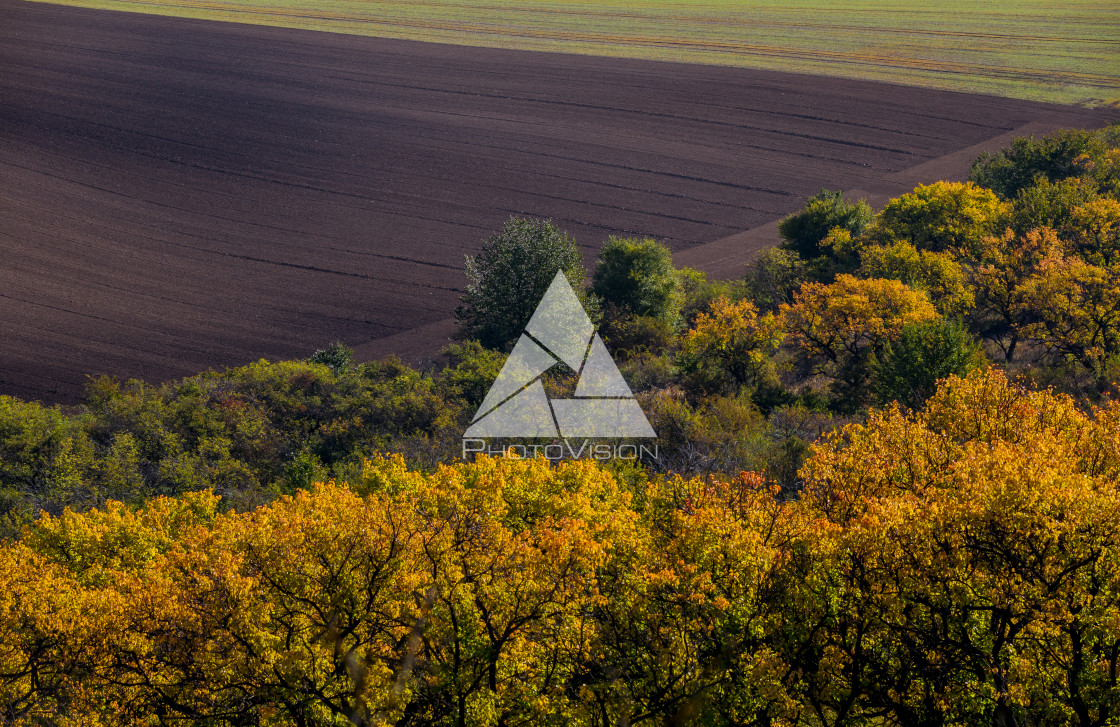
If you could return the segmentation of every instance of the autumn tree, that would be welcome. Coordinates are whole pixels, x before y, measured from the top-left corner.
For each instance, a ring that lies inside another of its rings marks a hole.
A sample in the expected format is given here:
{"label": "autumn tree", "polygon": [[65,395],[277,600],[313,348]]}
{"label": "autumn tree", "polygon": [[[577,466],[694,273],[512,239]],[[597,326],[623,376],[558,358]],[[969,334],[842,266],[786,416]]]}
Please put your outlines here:
{"label": "autumn tree", "polygon": [[19,542],[0,541],[0,723],[16,726],[48,724],[70,727],[117,725],[100,692],[114,648],[121,644],[121,623],[113,617],[128,606],[118,594],[80,585],[62,566]]}
{"label": "autumn tree", "polygon": [[1071,357],[1091,372],[1099,381],[1104,374],[1105,362],[1120,351],[1120,269],[1095,266],[1073,256],[1055,254],[1041,261],[1035,274],[1024,284],[1023,305],[1033,321],[1024,328],[1024,334],[1039,341],[1052,353]]}
{"label": "autumn tree", "polygon": [[1101,629],[1118,614],[1115,562],[1106,543],[1116,528],[1115,458],[1112,404],[1087,416],[1067,397],[1023,390],[994,369],[962,378],[950,377],[920,414],[881,413],[819,444],[804,471],[803,505],[836,523],[844,557],[839,564],[843,595],[836,604],[836,618],[862,625],[856,649],[824,627],[817,636],[845,668],[833,672],[846,692],[863,691],[865,715],[880,707],[902,724],[1044,721],[1048,718],[1059,724],[1105,724],[1116,709],[1116,640]]}
{"label": "autumn tree", "polygon": [[880,279],[861,279],[841,274],[832,285],[807,284],[797,293],[792,304],[783,306],[780,313],[781,324],[814,371],[833,380],[845,406],[853,406],[864,399],[871,363],[888,342],[895,340],[906,325],[936,318],[936,311],[925,295],[908,287],[899,281]]}
{"label": "autumn tree", "polygon": [[724,296],[712,302],[707,311],[700,313],[692,326],[682,337],[679,359],[682,370],[695,378],[703,390],[714,392],[726,389],[737,391],[740,387],[757,385],[763,381],[770,364],[770,358],[783,338],[775,315],[768,313],[760,316],[754,304],[746,300],[733,303]]}
{"label": "autumn tree", "polygon": [[906,242],[897,242],[889,246],[870,245],[861,249],[861,265],[858,271],[861,277],[899,280],[911,287],[925,291],[940,314],[950,316],[961,316],[974,306],[974,296],[968,285],[964,268],[951,254],[920,250]]}
{"label": "autumn tree", "polygon": [[592,650],[595,630],[588,618],[597,599],[594,574],[606,563],[611,542],[625,549],[635,538],[635,518],[617,481],[590,462],[571,463],[554,471],[545,459],[510,461],[481,458],[473,464],[442,467],[431,476],[407,472],[402,460],[395,458],[373,463],[365,478],[367,488],[415,492],[422,541],[420,571],[433,599],[418,651],[416,692],[408,708],[409,718],[425,724],[569,724],[577,715],[566,691],[582,658]]}
{"label": "autumn tree", "polygon": [[1074,245],[1077,255],[1091,264],[1108,267],[1120,264],[1120,201],[1109,198],[1100,198],[1074,209],[1071,214],[1068,229],[1069,238]]}
{"label": "autumn tree", "polygon": [[976,303],[972,318],[982,335],[997,345],[1008,362],[1013,360],[1030,318],[1030,309],[1027,302],[1029,281],[1034,277],[1043,261],[1060,254],[1064,245],[1050,228],[1042,228],[1018,237],[1009,229],[1003,235],[984,237],[967,263],[969,278]]}
{"label": "autumn tree", "polygon": [[963,183],[939,181],[929,185],[921,185],[909,193],[890,200],[876,219],[874,224],[867,234],[871,240],[880,245],[888,245],[898,241],[906,242],[921,250],[937,252],[972,251],[984,237],[1002,232],[1008,221],[1012,206],[1001,200],[991,191],[969,182]]}
{"label": "autumn tree", "polygon": [[1102,137],[1109,148],[1098,154],[1083,154],[1074,159],[1074,163],[1082,173],[1095,181],[1104,193],[1116,199],[1120,194],[1120,134],[1116,131],[1117,123],[1101,132]]}
{"label": "autumn tree", "polygon": [[798,512],[782,506],[777,490],[756,474],[744,473],[729,482],[695,480],[649,483],[642,540],[624,544],[600,577],[596,613],[600,629],[595,644],[597,657],[587,662],[582,691],[591,725],[635,724],[655,720],[670,724],[768,724],[785,718],[795,720],[800,711],[789,669],[767,639],[790,617],[782,608],[788,562],[797,539],[807,525]]}

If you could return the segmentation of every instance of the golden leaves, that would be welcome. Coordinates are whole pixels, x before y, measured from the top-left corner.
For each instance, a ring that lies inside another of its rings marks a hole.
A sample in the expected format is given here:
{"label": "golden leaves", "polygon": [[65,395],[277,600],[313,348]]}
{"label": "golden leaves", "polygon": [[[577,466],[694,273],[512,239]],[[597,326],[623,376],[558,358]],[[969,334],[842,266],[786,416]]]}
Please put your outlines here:
{"label": "golden leaves", "polygon": [[848,385],[848,395],[858,396],[857,391],[866,383],[872,358],[889,342],[897,339],[906,325],[937,318],[937,312],[924,293],[911,289],[901,281],[877,278],[862,279],[841,273],[832,284],[805,283],[796,294],[792,304],[784,304],[779,311],[779,321],[815,372]]}
{"label": "golden leaves", "polygon": [[768,313],[760,316],[755,305],[746,299],[733,303],[725,296],[720,296],[698,315],[693,325],[682,337],[680,357],[682,368],[690,372],[709,366],[717,366],[737,385],[759,383],[770,364],[770,357],[781,342],[784,336],[773,314]]}
{"label": "golden leaves", "polygon": [[0,696],[21,725],[43,717],[61,724],[152,724],[152,714],[228,725],[248,714],[266,724],[332,723],[387,724],[408,717],[417,722],[583,724],[627,722],[651,713],[670,719],[796,724],[805,715],[919,715],[923,718],[969,724],[1001,705],[1061,715],[1076,699],[1103,709],[1116,702],[1111,655],[1120,618],[1120,498],[1115,479],[1120,461],[1120,407],[1109,403],[1087,413],[1063,396],[1020,388],[996,370],[947,380],[922,414],[886,410],[817,444],[802,473],[806,486],[799,500],[787,500],[758,473],[729,480],[618,478],[593,462],[487,459],[416,473],[398,457],[372,459],[355,489],[327,482],[246,513],[218,512],[211,493],[156,500],[136,512],[111,503],[106,509],[40,520],[20,541],[0,545]]}

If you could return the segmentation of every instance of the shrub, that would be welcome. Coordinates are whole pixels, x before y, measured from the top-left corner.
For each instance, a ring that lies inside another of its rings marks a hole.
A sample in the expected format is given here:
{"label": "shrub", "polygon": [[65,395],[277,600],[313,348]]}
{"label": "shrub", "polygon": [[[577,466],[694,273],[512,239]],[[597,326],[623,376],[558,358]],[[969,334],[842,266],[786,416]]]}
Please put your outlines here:
{"label": "shrub", "polygon": [[350,370],[354,364],[354,356],[353,351],[340,342],[331,343],[326,349],[317,350],[312,356],[308,358],[308,362],[326,365],[336,374],[340,374]]}
{"label": "shrub", "polygon": [[621,361],[633,356],[647,353],[655,355],[662,355],[674,344],[676,337],[676,329],[663,319],[644,316],[630,316],[613,314],[609,307],[605,313],[600,332],[616,360]]}
{"label": "shrub", "polygon": [[678,377],[678,371],[671,357],[645,352],[641,352],[619,361],[620,371],[633,392],[638,393],[670,386]]}
{"label": "shrub", "polygon": [[733,280],[709,280],[706,273],[690,268],[683,268],[677,271],[682,300],[681,311],[681,318],[685,325],[691,325],[697,316],[708,308],[713,301],[720,297],[726,297],[734,302],[747,297],[744,282]]}
{"label": "shrub", "polygon": [[682,391],[670,388],[647,393],[640,398],[642,406],[658,436],[658,468],[664,471],[712,474],[729,474],[747,470],[761,469],[772,446],[766,421],[748,396],[712,396],[692,406]]}
{"label": "shrub", "polygon": [[94,473],[95,464],[93,447],[80,423],[65,416],[59,408],[43,406],[35,402],[26,402],[0,395],[0,536],[18,529],[18,523],[33,517],[44,509],[56,514],[72,502],[84,500],[87,495],[86,484]]}
{"label": "shrub", "polygon": [[461,407],[472,416],[500,372],[506,357],[502,354],[484,347],[478,341],[467,341],[461,344],[453,344],[444,348],[441,353],[448,361],[446,368],[438,374],[439,388],[444,398],[450,402],[460,402]]}

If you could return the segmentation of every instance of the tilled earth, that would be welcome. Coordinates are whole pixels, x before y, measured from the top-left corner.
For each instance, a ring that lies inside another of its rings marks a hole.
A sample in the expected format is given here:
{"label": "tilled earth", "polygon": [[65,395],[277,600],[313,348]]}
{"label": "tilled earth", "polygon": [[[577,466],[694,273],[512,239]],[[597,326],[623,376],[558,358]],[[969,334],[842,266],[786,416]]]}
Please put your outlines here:
{"label": "tilled earth", "polygon": [[714,67],[461,47],[0,0],[0,393],[61,403],[79,400],[88,375],[108,374],[156,381],[254,360],[302,357],[334,340],[387,353],[414,329],[444,330],[464,282],[462,262],[512,215],[548,217],[578,238],[589,264],[610,234],[657,237],[713,274],[734,275],[700,247],[764,225],[796,209],[819,188],[879,189],[903,172],[1029,125],[1099,126],[1105,112],[875,83]]}

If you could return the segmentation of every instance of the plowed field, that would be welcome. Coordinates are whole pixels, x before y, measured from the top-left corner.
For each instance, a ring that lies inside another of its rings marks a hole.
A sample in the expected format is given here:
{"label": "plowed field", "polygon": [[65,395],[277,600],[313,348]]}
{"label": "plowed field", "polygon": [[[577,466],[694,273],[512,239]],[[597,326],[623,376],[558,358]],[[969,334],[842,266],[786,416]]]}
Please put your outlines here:
{"label": "plowed field", "polygon": [[1026,126],[1101,125],[1108,112],[867,82],[727,68],[452,46],[0,0],[0,393],[67,403],[80,396],[87,375],[106,373],[156,381],[256,359],[302,357],[334,340],[386,353],[417,328],[442,332],[463,284],[462,261],[511,215],[549,216],[579,239],[589,263],[608,234],[656,236],[718,274],[735,274],[698,247],[763,225],[793,210],[820,187],[883,190],[913,169]]}

